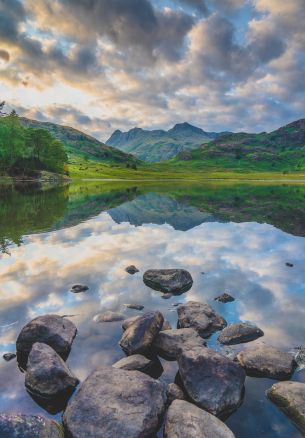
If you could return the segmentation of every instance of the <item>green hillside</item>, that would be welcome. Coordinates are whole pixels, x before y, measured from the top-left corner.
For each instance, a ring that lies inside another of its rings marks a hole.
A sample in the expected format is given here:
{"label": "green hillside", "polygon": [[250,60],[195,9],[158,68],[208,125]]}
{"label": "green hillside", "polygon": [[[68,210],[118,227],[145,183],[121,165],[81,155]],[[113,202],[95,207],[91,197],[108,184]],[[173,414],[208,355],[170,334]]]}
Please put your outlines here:
{"label": "green hillside", "polygon": [[126,165],[127,163],[134,164],[139,163],[139,160],[132,156],[112,147],[106,145],[94,138],[76,129],[66,126],[64,126],[48,122],[42,122],[30,119],[24,117],[20,117],[20,121],[25,127],[32,128],[40,128],[48,130],[54,137],[63,143],[71,161],[75,155],[77,159],[84,158],[94,160],[102,161],[109,164],[113,164]]}
{"label": "green hillside", "polygon": [[198,147],[203,143],[209,142],[224,133],[206,132],[201,129],[186,123],[177,124],[171,129],[167,131],[161,130],[146,130],[139,128],[134,128],[127,132],[123,132],[119,130],[115,131],[112,135],[105,143],[127,153],[131,153],[140,159],[147,162],[157,162],[171,159],[176,156],[179,152],[191,150]]}
{"label": "green hillside", "polygon": [[[203,145],[196,149],[191,151],[179,153],[177,157],[167,163],[167,168],[176,169],[199,171],[203,169],[245,171],[297,171],[305,169],[305,119],[301,119],[278,129],[270,133],[249,134],[245,133],[230,134]],[[164,167],[165,163],[160,165],[160,169]]]}

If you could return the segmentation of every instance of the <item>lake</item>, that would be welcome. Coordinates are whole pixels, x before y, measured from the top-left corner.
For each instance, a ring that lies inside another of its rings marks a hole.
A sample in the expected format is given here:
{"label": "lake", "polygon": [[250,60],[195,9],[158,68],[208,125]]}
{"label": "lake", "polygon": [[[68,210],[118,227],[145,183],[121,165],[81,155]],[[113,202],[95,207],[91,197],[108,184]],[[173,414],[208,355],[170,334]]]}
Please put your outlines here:
{"label": "lake", "polygon": [[[224,182],[187,183],[175,182],[110,182],[97,181],[75,183],[61,187],[42,187],[37,184],[0,185],[0,318],[1,354],[15,351],[15,341],[22,327],[36,316],[49,313],[69,316],[79,329],[67,363],[81,381],[94,369],[101,365],[110,365],[125,356],[118,344],[122,333],[121,322],[97,323],[92,320],[96,314],[107,309],[125,313],[128,318],[142,312],[125,308],[125,304],[143,304],[146,310],[160,310],[174,327],[177,321],[177,309],[174,304],[192,300],[207,302],[230,323],[245,321],[257,324],[266,335],[250,344],[266,343],[287,351],[297,352],[297,347],[305,345],[305,185],[267,183],[247,184]],[[277,437],[300,437],[301,435],[288,419],[265,397],[265,391],[275,382],[269,379],[247,377],[245,395],[242,406],[227,419],[226,423],[238,438]],[[0,411],[50,415],[29,396],[24,387],[24,375],[18,370],[15,360],[7,363],[0,357]],[[162,294],[144,286],[142,275],[149,268],[183,268],[189,270],[194,280],[193,288],[182,295],[162,300]],[[217,343],[217,333],[208,340],[208,345],[232,357],[246,345],[224,347]],[[164,371],[160,379],[168,383],[173,382],[177,369],[176,363],[162,360]],[[235,297],[235,301],[225,304],[214,301],[215,297],[227,291]],[[76,283],[87,285],[90,289],[86,293],[74,294],[69,290]],[[305,382],[305,369],[296,369],[292,380]],[[130,276],[124,269],[133,263],[141,272]]]}

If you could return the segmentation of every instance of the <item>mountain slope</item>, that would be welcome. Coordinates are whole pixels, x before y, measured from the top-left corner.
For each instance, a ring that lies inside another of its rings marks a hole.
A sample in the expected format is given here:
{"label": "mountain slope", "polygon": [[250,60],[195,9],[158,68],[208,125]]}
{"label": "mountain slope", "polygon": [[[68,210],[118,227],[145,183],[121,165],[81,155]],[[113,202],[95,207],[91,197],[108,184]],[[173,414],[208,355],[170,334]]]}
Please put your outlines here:
{"label": "mountain slope", "polygon": [[224,133],[205,132],[201,129],[186,123],[177,124],[171,129],[167,131],[161,130],[155,130],[151,131],[138,128],[134,128],[127,132],[123,132],[119,130],[115,131],[112,135],[106,142],[107,144],[125,152],[130,153],[142,160],[149,162],[156,162],[170,159],[177,155],[180,151],[191,150],[198,147],[203,143],[209,142]]}
{"label": "mountain slope", "polygon": [[269,133],[250,134],[246,133],[231,134],[223,136],[207,144],[203,144],[198,148],[192,151],[179,153],[177,157],[171,161],[171,165],[183,165],[186,169],[193,168],[215,167],[226,169],[242,169],[249,170],[253,169],[270,170],[300,170],[305,168],[305,119],[301,119]]}
{"label": "mountain slope", "polygon": [[24,117],[20,117],[20,120],[23,125],[28,128],[40,128],[48,130],[52,135],[63,143],[68,154],[75,155],[90,159],[94,159],[108,163],[124,164],[127,163],[137,163],[138,161],[136,158],[117,149],[109,146],[86,134],[73,128],[48,122],[42,122],[30,119]]}

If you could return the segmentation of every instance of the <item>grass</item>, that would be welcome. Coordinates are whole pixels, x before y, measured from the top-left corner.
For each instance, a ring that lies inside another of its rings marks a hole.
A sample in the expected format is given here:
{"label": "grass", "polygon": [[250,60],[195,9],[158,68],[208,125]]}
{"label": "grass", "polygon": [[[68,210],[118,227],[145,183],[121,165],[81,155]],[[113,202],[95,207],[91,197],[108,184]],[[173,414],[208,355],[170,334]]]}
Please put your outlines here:
{"label": "grass", "polygon": [[142,164],[138,166],[137,170],[130,169],[116,164],[107,164],[96,160],[84,160],[79,156],[75,155],[70,157],[69,164],[70,177],[73,179],[108,179],[131,180],[189,180],[193,181],[210,180],[218,179],[241,180],[305,180],[305,170],[295,171],[280,171],[247,169],[243,168],[231,170],[221,166],[208,166],[204,167],[197,163],[180,162],[170,161],[166,163],[148,164]]}

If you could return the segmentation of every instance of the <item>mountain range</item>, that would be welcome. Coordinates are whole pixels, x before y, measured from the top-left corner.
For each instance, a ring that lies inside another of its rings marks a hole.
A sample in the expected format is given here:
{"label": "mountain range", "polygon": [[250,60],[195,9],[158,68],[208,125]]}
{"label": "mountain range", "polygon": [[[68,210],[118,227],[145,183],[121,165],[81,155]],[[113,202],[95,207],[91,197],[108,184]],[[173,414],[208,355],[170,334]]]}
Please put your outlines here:
{"label": "mountain range", "polygon": [[134,128],[125,133],[117,129],[106,142],[106,144],[114,147],[126,153],[129,153],[146,162],[157,162],[171,159],[181,152],[191,150],[197,148],[204,143],[207,143],[227,133],[223,132],[219,133],[213,132],[207,132],[186,122],[184,123],[176,124],[173,128],[167,131],[163,130],[146,130],[139,128]]}

